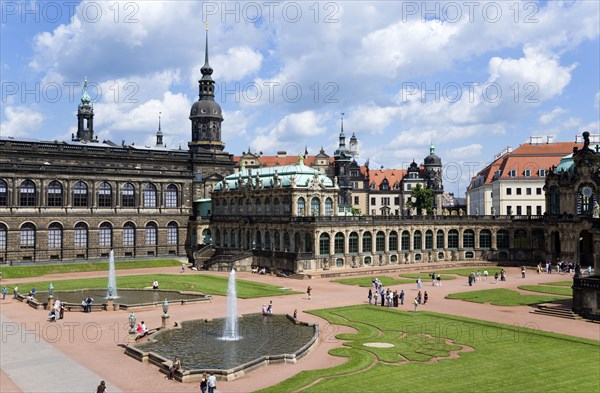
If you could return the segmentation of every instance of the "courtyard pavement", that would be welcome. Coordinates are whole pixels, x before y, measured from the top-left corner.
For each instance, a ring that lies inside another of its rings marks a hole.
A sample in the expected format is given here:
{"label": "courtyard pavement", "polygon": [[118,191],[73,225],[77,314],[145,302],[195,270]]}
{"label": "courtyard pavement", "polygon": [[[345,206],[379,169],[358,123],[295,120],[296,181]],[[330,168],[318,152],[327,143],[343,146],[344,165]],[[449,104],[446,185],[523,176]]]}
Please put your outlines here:
{"label": "courtyard pavement", "polygon": [[[123,311],[82,313],[78,311],[66,312],[64,319],[54,323],[47,322],[47,311],[33,309],[25,304],[12,299],[12,284],[19,282],[106,276],[107,272],[87,272],[14,280],[5,279],[0,283],[10,288],[6,300],[0,302],[2,334],[0,346],[0,392],[75,392],[90,393],[102,379],[108,383],[108,392],[199,392],[198,383],[183,383],[167,380],[155,366],[142,363],[125,355],[123,347],[127,340],[128,313]],[[286,379],[303,370],[327,368],[342,363],[346,359],[329,355],[328,351],[343,344],[334,336],[350,328],[329,325],[322,319],[304,312],[308,310],[368,303],[367,296],[368,288],[333,283],[327,278],[300,280],[238,272],[238,278],[267,283],[300,291],[302,294],[252,299],[239,299],[238,314],[259,313],[262,305],[272,299],[275,313],[292,313],[297,308],[299,320],[320,323],[320,337],[318,345],[297,363],[272,365],[255,370],[233,382],[218,381],[218,392],[248,392],[269,386]],[[571,320],[530,313],[535,308],[530,306],[506,307],[444,299],[448,293],[497,288],[517,289],[518,285],[570,280],[572,276],[564,274],[538,274],[529,268],[525,279],[521,278],[519,268],[507,268],[507,281],[496,284],[491,277],[469,288],[466,277],[445,281],[441,287],[433,287],[427,276],[429,269],[422,276],[422,290],[428,290],[429,302],[418,309],[473,318],[587,338],[600,341],[600,325],[580,320]],[[170,305],[170,323],[186,320],[225,317],[226,297],[214,295],[211,303]],[[137,321],[144,320],[149,328],[160,327],[162,310],[158,308],[136,312]],[[418,286],[414,283],[390,286],[391,289],[404,289],[407,301],[397,310],[412,311],[411,301],[416,295]],[[179,267],[117,271],[118,275],[179,273]],[[226,272],[194,272],[187,269],[186,275],[216,274],[226,276]],[[424,267],[431,268],[433,264],[415,265],[405,272],[417,272]],[[313,288],[311,300],[304,293],[309,284]],[[399,276],[400,272],[381,272],[380,276]]]}

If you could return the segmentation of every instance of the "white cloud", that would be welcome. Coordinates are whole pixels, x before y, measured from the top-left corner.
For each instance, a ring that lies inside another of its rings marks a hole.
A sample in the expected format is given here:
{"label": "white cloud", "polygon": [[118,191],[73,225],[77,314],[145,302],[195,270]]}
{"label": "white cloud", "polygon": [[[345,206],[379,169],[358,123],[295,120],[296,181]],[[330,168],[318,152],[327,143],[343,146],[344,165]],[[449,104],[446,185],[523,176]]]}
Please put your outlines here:
{"label": "white cloud", "polygon": [[251,145],[253,150],[262,151],[268,151],[285,150],[292,151],[296,150],[305,143],[306,138],[317,136],[325,132],[325,128],[321,125],[325,118],[321,115],[312,111],[288,114],[266,132],[256,137]]}
{"label": "white cloud", "polygon": [[550,123],[554,121],[558,116],[566,112],[565,111],[564,109],[560,107],[555,107],[551,112],[545,113],[540,116],[538,120],[540,123],[545,125]]}
{"label": "white cloud", "polygon": [[474,158],[480,155],[482,149],[482,145],[478,143],[470,144],[465,146],[461,146],[450,150],[444,155],[444,158],[453,159],[463,159],[466,157]]}
{"label": "white cloud", "polygon": [[44,120],[42,113],[36,111],[29,107],[23,106],[6,106],[4,109],[4,118],[7,119],[0,124],[1,134],[3,136],[26,137],[31,137],[31,133],[39,128],[42,124]]}
{"label": "white cloud", "polygon": [[[214,78],[220,81],[228,82],[242,79],[259,71],[263,60],[263,56],[260,52],[253,50],[247,46],[233,47],[228,49],[226,54],[218,54],[210,58],[209,62],[220,65],[215,71]],[[199,65],[195,68],[199,69],[203,65]]]}

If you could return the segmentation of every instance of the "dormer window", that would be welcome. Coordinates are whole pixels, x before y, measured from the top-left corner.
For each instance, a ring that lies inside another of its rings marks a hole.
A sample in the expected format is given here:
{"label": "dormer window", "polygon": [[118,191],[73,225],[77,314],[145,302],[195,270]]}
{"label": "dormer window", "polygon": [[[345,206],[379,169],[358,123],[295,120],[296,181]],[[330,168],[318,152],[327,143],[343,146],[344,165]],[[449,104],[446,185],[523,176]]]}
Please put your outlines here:
{"label": "dormer window", "polygon": [[516,178],[516,171],[515,169],[511,169],[509,172],[509,176],[514,178],[515,176]]}
{"label": "dormer window", "polygon": [[541,177],[545,177],[546,175],[546,170],[544,169],[540,169],[539,172],[539,176]]}
{"label": "dormer window", "polygon": [[526,177],[530,177],[531,175],[531,171],[528,169],[527,168],[524,172],[524,176]]}

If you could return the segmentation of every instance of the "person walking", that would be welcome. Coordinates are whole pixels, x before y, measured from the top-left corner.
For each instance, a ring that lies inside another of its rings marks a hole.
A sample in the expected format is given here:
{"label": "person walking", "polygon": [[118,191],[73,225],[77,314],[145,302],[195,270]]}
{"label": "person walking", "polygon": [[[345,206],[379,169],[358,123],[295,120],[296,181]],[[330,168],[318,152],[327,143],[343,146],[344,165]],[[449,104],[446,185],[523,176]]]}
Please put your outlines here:
{"label": "person walking", "polygon": [[13,299],[17,299],[19,288],[18,290],[18,286],[15,286],[13,290]]}
{"label": "person walking", "polygon": [[417,282],[417,289],[420,290],[421,288],[421,280],[420,275],[417,279],[416,284]]}
{"label": "person walking", "polygon": [[495,282],[496,285],[498,282],[498,276],[499,276],[498,272],[495,272],[494,276]]}
{"label": "person walking", "polygon": [[428,294],[426,290],[424,293],[423,302],[423,304],[427,304],[428,300]]}
{"label": "person walking", "polygon": [[203,374],[202,378],[200,382],[200,387],[201,393],[205,393],[207,392],[207,388],[208,386],[207,381],[206,374]]}
{"label": "person walking", "polygon": [[5,299],[7,293],[7,289],[6,286],[3,286],[1,291],[2,295],[2,300],[6,300]]}
{"label": "person walking", "polygon": [[521,268],[521,272],[522,278],[525,278],[525,275],[526,271],[525,266],[522,266]]}
{"label": "person walking", "polygon": [[101,381],[97,388],[96,389],[96,393],[107,393],[107,391],[105,381]]}
{"label": "person walking", "polygon": [[437,286],[440,287],[442,286],[441,279],[441,275],[439,274],[436,275]]}
{"label": "person walking", "polygon": [[488,271],[486,270],[484,270],[483,275],[485,281],[487,281],[488,275]]}
{"label": "person walking", "polygon": [[373,294],[371,289],[369,289],[368,296],[369,303],[371,306],[372,302]]}
{"label": "person walking", "polygon": [[307,291],[306,291],[308,298],[308,300],[311,300],[311,296],[312,288],[310,285],[307,287]]}
{"label": "person walking", "polygon": [[399,296],[400,300],[400,304],[403,305],[404,303],[404,297],[405,295],[403,290],[402,289]]}
{"label": "person walking", "polygon": [[378,303],[378,293],[376,290],[373,296],[374,296],[374,304],[377,305]]}
{"label": "person walking", "polygon": [[413,302],[414,306],[414,312],[418,311],[417,310],[418,305],[419,303],[417,297],[415,297]]}
{"label": "person walking", "polygon": [[216,388],[216,378],[214,374],[214,373],[211,372],[210,376],[209,376],[207,381],[208,389],[208,393],[214,393]]}

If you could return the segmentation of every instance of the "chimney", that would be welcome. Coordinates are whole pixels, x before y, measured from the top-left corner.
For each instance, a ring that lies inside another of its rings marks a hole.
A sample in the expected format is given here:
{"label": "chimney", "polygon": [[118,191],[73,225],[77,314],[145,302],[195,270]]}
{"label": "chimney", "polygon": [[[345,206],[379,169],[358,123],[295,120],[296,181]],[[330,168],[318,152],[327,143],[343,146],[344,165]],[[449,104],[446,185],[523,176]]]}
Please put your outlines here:
{"label": "chimney", "polygon": [[279,158],[283,158],[286,157],[287,152],[285,151],[278,151],[277,153],[277,157]]}

